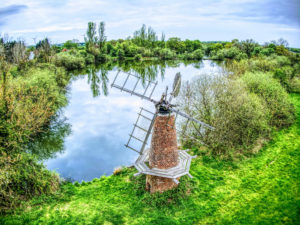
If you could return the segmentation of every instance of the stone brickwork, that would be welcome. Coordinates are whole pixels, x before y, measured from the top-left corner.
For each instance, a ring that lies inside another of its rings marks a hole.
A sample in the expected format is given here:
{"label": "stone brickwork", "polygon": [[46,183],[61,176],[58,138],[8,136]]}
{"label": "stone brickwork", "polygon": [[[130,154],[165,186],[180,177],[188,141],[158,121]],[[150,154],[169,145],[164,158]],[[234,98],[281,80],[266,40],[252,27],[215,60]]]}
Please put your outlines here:
{"label": "stone brickwork", "polygon": [[154,123],[150,150],[149,161],[150,168],[154,168],[152,167],[163,169],[167,169],[178,165],[178,151],[177,144],[176,131],[175,127],[171,127],[174,125],[175,115],[162,115],[158,114],[156,118]]}
{"label": "stone brickwork", "polygon": [[[177,143],[176,131],[175,126],[173,127],[175,119],[175,115],[164,115],[158,114],[156,118],[154,123],[151,144],[150,152],[149,157],[149,164],[150,168],[168,169],[177,166],[179,161]],[[157,191],[162,192],[173,188],[177,186],[177,185],[172,179],[160,177],[155,176],[147,175],[146,184],[148,190],[152,193]]]}

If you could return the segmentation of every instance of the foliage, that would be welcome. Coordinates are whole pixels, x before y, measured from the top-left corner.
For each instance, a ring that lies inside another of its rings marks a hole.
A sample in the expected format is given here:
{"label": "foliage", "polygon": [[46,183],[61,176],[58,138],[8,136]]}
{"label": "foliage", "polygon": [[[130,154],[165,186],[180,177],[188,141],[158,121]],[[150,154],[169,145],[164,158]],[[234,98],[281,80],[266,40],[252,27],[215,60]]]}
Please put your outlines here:
{"label": "foliage", "polygon": [[63,49],[64,48],[69,50],[73,48],[76,49],[78,48],[78,43],[74,40],[70,40],[66,41],[63,45]]}
{"label": "foliage", "polygon": [[261,97],[265,102],[265,104],[269,111],[270,121],[270,125],[278,128],[287,127],[293,123],[295,118],[294,113],[294,108],[289,99],[288,95],[278,81],[272,78],[269,74],[265,74],[260,72],[254,73],[246,73],[242,78],[250,92],[254,93]]}
{"label": "foliage", "polygon": [[161,50],[160,54],[160,58],[163,59],[173,59],[175,57],[176,53],[173,51],[167,48],[165,48]]}
{"label": "foliage", "polygon": [[17,154],[9,154],[9,155],[4,152],[0,152],[0,213],[6,212],[14,208],[19,205],[22,201],[30,199],[34,196],[44,194],[48,194],[53,192],[57,190],[59,186],[59,179],[57,175],[45,169],[35,158],[30,155],[25,153]]}
{"label": "foliage", "polygon": [[53,53],[52,49],[51,48],[50,40],[47,38],[45,38],[37,43],[35,48],[36,48],[35,52],[35,56],[34,57],[38,60],[36,61],[43,62],[50,62],[50,59]]}
{"label": "foliage", "polygon": [[[55,75],[50,69],[31,69],[21,77],[18,77],[14,79],[8,79],[5,84],[2,84],[0,88],[0,102],[1,106],[0,110],[2,115],[1,120],[0,150],[8,152],[21,150],[23,145],[35,134],[39,132],[42,126],[48,123],[51,117],[55,114],[58,109],[66,104],[66,98],[60,86],[65,86],[67,81],[64,75]],[[62,71],[57,71],[58,73]]]}
{"label": "foliage", "polygon": [[141,28],[138,30],[134,32],[132,40],[133,43],[141,47],[155,47],[155,43],[158,39],[156,33],[153,29],[152,27],[148,27],[148,29],[144,23]]}
{"label": "foliage", "polygon": [[166,47],[172,50],[178,54],[184,53],[185,49],[185,47],[186,47],[184,42],[182,42],[180,38],[178,38],[172,37],[174,38],[169,38],[167,42],[166,43]]}
{"label": "foliage", "polygon": [[8,62],[14,64],[22,64],[27,62],[28,61],[28,57],[29,55],[26,48],[25,42],[22,40],[14,41],[16,40],[10,40],[9,37],[5,37],[7,38],[0,38],[0,58],[4,59]]}
{"label": "foliage", "polygon": [[[76,52],[74,53],[66,52],[62,52],[58,54],[56,54],[54,61],[54,62],[56,66],[60,66],[65,68],[68,70],[84,69],[86,59]],[[88,62],[92,61],[92,59],[86,57]]]}
{"label": "foliage", "polygon": [[98,41],[98,45],[101,53],[102,52],[103,52],[104,47],[106,42],[105,29],[105,24],[102,20],[99,25],[99,27],[98,34],[99,32]]}
{"label": "foliage", "polygon": [[96,34],[96,23],[92,22],[90,22],[89,21],[88,26],[86,33],[86,36],[84,36],[85,44],[87,51],[91,52],[93,48],[94,48],[97,41],[98,40]]}
{"label": "foliage", "polygon": [[248,93],[246,88],[242,81],[229,79],[224,77],[213,77],[206,75],[202,75],[191,83],[187,83],[182,87],[182,91],[180,95],[179,102],[185,112],[190,115],[213,126],[216,130],[194,134],[192,125],[188,128],[186,132],[191,135],[207,144],[211,150],[212,154],[222,155],[226,157],[231,156],[233,151],[236,153],[241,151],[250,150],[260,138],[267,136],[269,129],[265,106],[261,102],[261,101],[256,95]]}

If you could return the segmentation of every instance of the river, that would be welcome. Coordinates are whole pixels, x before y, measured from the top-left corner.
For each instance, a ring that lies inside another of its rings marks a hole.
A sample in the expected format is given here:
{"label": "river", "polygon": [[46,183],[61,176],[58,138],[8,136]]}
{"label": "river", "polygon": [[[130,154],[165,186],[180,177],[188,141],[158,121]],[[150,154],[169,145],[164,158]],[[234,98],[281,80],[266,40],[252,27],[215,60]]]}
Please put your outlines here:
{"label": "river", "polygon": [[204,73],[217,73],[222,70],[220,66],[209,60],[204,60],[199,62],[182,62],[158,64],[150,64],[152,63],[131,66],[131,64],[119,66],[112,65],[106,68],[96,68],[89,70],[80,75],[74,75],[69,85],[68,96],[69,103],[61,112],[55,123],[53,123],[52,128],[53,132],[46,138],[38,144],[38,149],[45,148],[44,152],[51,152],[45,155],[43,161],[47,168],[60,174],[61,177],[74,181],[88,181],[106,175],[111,175],[115,168],[122,166],[127,166],[133,164],[139,154],[128,149],[123,145],[127,143],[128,135],[131,131],[141,106],[150,110],[154,110],[153,103],[146,101],[110,86],[118,70],[121,70],[119,77],[125,77],[124,70],[133,72],[142,76],[147,76],[158,82],[158,84],[153,94],[153,99],[160,99],[162,93],[167,85],[171,88],[175,74],[180,71],[182,78],[182,82],[187,81],[191,81],[196,77]]}

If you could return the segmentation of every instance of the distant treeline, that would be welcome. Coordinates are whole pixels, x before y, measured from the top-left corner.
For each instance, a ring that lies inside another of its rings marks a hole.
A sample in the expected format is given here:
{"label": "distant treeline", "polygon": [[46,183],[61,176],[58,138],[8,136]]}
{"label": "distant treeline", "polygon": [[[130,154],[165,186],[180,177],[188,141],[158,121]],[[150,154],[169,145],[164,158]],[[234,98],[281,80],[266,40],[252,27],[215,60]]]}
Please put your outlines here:
{"label": "distant treeline", "polygon": [[192,60],[199,60],[205,57],[216,60],[233,59],[237,61],[253,57],[268,57],[272,55],[287,56],[295,54],[299,56],[300,49],[294,48],[288,48],[288,43],[283,38],[276,41],[272,41],[261,45],[251,39],[240,41],[237,38],[229,42],[221,41],[208,41],[202,42],[199,40],[182,40],[177,37],[172,37],[166,40],[164,32],[159,37],[153,28],[144,25],[130,36],[125,39],[112,40],[107,41],[104,22],[100,22],[98,26],[93,22],[89,22],[86,33],[84,38],[85,42],[81,44],[77,39],[69,40],[62,44],[51,44],[48,38],[39,41],[36,45],[27,47],[23,40],[15,41],[6,37],[0,39],[0,55],[6,55],[6,60],[11,63],[15,63],[21,66],[30,59],[30,54],[32,51],[34,60],[38,62],[51,62],[58,66],[62,66],[69,70],[81,69],[90,64],[99,63],[112,60],[116,61],[127,60],[169,60],[173,59]]}

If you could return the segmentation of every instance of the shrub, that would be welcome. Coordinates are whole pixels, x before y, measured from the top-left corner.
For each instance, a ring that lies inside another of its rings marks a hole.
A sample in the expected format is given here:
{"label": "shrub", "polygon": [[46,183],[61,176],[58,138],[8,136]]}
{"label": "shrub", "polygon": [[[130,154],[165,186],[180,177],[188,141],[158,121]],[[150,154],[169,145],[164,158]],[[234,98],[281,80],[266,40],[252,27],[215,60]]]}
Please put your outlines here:
{"label": "shrub", "polygon": [[291,91],[291,83],[293,76],[293,72],[294,72],[292,67],[288,66],[283,66],[285,67],[282,67],[275,69],[273,77],[276,79],[278,79],[283,87],[284,87],[289,91]]}
{"label": "shrub", "polygon": [[267,59],[269,60],[271,59],[276,66],[276,67],[287,66],[291,65],[291,62],[289,58],[285,56],[273,56],[272,58],[272,56]]}
{"label": "shrub", "polygon": [[258,139],[267,135],[269,131],[268,121],[265,107],[261,100],[256,95],[248,93],[246,88],[242,81],[238,80],[232,80],[225,77],[214,77],[202,74],[199,78],[191,83],[186,83],[183,87],[179,99],[183,110],[190,115],[213,126],[216,130],[212,131],[202,131],[196,135],[192,126],[188,128],[187,132],[191,135],[208,145],[213,154],[229,156],[232,151],[239,152],[237,151],[248,150],[256,143]]}
{"label": "shrub", "polygon": [[266,59],[259,58],[257,59],[250,59],[248,60],[249,66],[248,70],[251,71],[258,71],[267,72],[276,68],[276,62],[274,60]]}
{"label": "shrub", "polygon": [[24,153],[13,155],[8,155],[4,152],[0,153],[0,214],[14,208],[19,205],[22,201],[27,200],[31,198],[36,195],[48,194],[57,190],[59,186],[59,180],[58,176],[51,172],[45,169],[45,167],[37,162],[30,154]]}
{"label": "shrub", "polygon": [[157,47],[153,49],[153,56],[158,57],[160,56],[161,48]]}
{"label": "shrub", "polygon": [[174,59],[176,57],[176,53],[173,51],[167,48],[165,48],[161,50],[160,54],[160,58],[163,59]]}
{"label": "shrub", "polygon": [[63,86],[66,82],[66,78],[58,73],[56,74],[48,69],[32,69],[22,76],[11,80],[8,80],[5,86],[6,90],[5,95],[3,91],[4,85],[0,85],[0,112],[1,116],[0,147],[6,151],[18,151],[22,149],[22,145],[28,141],[31,136],[39,132],[42,126],[49,123],[50,119],[60,107],[66,105],[67,101],[63,90]]}
{"label": "shrub", "polygon": [[211,55],[211,59],[216,60],[224,60],[224,54],[222,50],[218,51],[212,51]]}
{"label": "shrub", "polygon": [[198,49],[193,52],[194,59],[199,59],[199,60],[203,58],[204,57],[204,53],[202,49]]}
{"label": "shrub", "polygon": [[184,59],[187,60],[191,60],[195,58],[194,54],[193,53],[189,53],[187,52],[181,55],[179,55],[179,57]]}
{"label": "shrub", "polygon": [[295,118],[295,114],[293,106],[289,99],[288,95],[284,89],[277,80],[274,79],[270,74],[266,74],[261,72],[257,72],[253,73],[246,73],[242,78],[246,84],[249,91],[258,95],[265,103],[266,107],[268,107],[268,111],[270,118],[270,125],[279,128],[286,127],[292,124]]}
{"label": "shrub", "polygon": [[237,54],[234,59],[238,61],[245,59],[247,59],[247,54],[246,54],[242,52],[241,52]]}
{"label": "shrub", "polygon": [[64,67],[68,70],[73,70],[80,69],[84,68],[85,64],[85,59],[79,54],[71,54],[67,52],[62,52],[58,54],[57,54],[55,58],[54,62],[56,66],[60,66]]}
{"label": "shrub", "polygon": [[94,64],[95,63],[95,59],[94,55],[91,54],[87,54],[85,58],[85,62],[87,65],[90,64]]}

